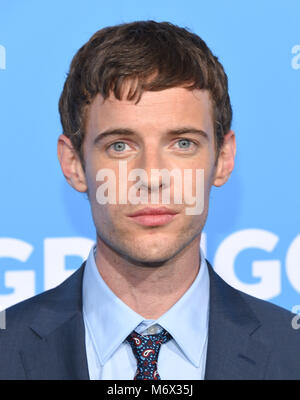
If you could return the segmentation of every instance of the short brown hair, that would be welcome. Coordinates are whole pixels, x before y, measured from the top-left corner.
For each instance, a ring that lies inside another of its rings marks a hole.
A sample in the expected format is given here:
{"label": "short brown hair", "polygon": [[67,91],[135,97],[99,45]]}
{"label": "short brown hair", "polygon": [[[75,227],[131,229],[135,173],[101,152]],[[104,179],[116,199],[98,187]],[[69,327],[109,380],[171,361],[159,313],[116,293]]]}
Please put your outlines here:
{"label": "short brown hair", "polygon": [[127,100],[134,100],[138,103],[144,91],[158,91],[177,86],[183,86],[189,89],[207,89],[210,93],[213,106],[213,113],[215,125],[216,161],[225,136],[230,129],[232,118],[232,110],[229,97],[227,76],[222,65],[200,37],[186,29],[168,22],[158,22],[149,20],[121,24],[104,28],[96,32],[76,53],[71,63],[70,68],[59,102],[59,110],[64,134],[69,137],[75,150],[77,151],[84,167],[82,148],[85,128],[86,110],[94,98],[99,92],[105,100],[112,91],[117,99],[122,100],[122,88],[126,80],[138,82],[128,91]]}

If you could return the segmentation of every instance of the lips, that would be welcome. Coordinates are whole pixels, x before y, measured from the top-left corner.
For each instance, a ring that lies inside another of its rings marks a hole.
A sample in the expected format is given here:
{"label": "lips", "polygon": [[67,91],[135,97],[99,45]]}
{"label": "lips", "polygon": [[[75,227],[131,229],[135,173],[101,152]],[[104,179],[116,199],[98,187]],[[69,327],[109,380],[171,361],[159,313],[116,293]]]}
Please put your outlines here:
{"label": "lips", "polygon": [[159,226],[164,225],[172,221],[178,213],[177,211],[164,207],[155,208],[149,207],[145,208],[137,211],[129,215],[130,219],[141,225],[148,226]]}
{"label": "lips", "polygon": [[131,214],[128,215],[131,217],[133,217],[145,215],[167,215],[165,214],[171,215],[175,215],[179,212],[166,208],[168,207],[164,207],[154,208],[147,207],[143,209],[142,209]]}

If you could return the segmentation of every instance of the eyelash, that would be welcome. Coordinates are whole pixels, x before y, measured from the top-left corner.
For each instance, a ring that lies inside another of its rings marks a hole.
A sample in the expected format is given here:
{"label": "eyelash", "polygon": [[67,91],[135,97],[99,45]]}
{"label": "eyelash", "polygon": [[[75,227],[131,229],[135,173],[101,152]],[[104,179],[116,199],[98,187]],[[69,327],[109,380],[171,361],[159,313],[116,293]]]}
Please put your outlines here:
{"label": "eyelash", "polygon": [[[176,143],[179,143],[181,141],[187,141],[192,144],[196,146],[197,146],[197,142],[196,144],[193,140],[186,138],[181,138],[177,140]],[[115,142],[110,144],[107,148],[108,151],[112,146],[113,146],[119,143],[123,143],[129,146],[127,143],[121,140]],[[121,154],[124,151],[114,151],[117,153]],[[189,146],[188,150],[190,148]],[[183,150],[185,150],[184,148]]]}

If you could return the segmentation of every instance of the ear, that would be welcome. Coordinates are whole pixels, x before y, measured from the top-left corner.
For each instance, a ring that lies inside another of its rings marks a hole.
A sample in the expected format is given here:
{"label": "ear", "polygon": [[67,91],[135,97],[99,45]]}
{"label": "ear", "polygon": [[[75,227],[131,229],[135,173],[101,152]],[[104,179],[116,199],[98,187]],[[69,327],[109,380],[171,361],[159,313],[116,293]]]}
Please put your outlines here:
{"label": "ear", "polygon": [[58,139],[57,149],[58,157],[61,167],[63,173],[66,179],[71,186],[76,190],[80,192],[87,192],[87,186],[84,171],[80,159],[71,142],[69,138],[63,134],[61,134]]}
{"label": "ear", "polygon": [[236,151],[236,144],[234,131],[230,130],[224,137],[224,142],[219,154],[217,164],[213,181],[213,185],[218,187],[221,186],[227,182],[234,167],[234,162]]}

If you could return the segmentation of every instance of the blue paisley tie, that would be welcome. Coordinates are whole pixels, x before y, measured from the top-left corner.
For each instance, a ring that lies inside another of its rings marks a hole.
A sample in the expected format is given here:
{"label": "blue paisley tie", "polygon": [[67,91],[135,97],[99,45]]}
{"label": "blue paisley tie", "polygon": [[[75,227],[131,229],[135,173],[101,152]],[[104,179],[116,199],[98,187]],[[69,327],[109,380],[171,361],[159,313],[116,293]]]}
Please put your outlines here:
{"label": "blue paisley tie", "polygon": [[158,355],[160,350],[161,344],[168,341],[173,338],[167,331],[163,329],[159,334],[149,335],[141,335],[134,331],[126,338],[127,342],[131,345],[133,352],[137,360],[137,370],[133,380],[159,380],[161,379],[158,373],[157,366]]}

